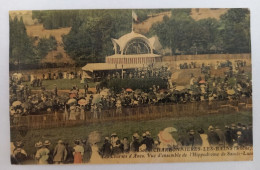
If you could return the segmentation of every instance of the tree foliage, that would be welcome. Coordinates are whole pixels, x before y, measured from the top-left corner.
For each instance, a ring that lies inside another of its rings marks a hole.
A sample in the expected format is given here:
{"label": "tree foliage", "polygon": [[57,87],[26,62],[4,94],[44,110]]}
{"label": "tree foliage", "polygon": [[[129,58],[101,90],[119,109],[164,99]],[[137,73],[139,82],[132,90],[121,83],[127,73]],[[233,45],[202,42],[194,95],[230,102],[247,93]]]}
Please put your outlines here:
{"label": "tree foliage", "polygon": [[43,58],[47,55],[49,51],[56,50],[57,48],[57,42],[54,36],[50,36],[49,38],[43,37],[45,38],[40,38],[38,43],[36,47],[36,52],[38,59],[42,59]]}
{"label": "tree foliage", "polygon": [[220,21],[222,25],[220,32],[223,42],[224,51],[230,53],[239,53],[248,52],[251,50],[250,43],[250,23],[249,10],[247,9],[243,9],[237,8],[239,9],[231,9],[225,14],[221,16],[221,20]]}
{"label": "tree foliage", "polygon": [[[215,53],[245,53],[251,51],[250,44],[250,15],[248,9],[229,9],[228,12],[221,16],[219,20],[211,18],[203,19],[196,21],[191,17],[191,9],[173,9],[171,17],[164,16],[163,22],[154,24],[147,36],[157,35],[161,43],[164,48],[170,48],[173,54],[192,54]],[[63,45],[65,50],[77,63],[96,62],[104,62],[106,56],[113,54],[113,46],[110,38],[118,38],[131,31],[132,17],[132,10],[121,9],[123,10],[61,10],[33,11],[32,17],[42,23],[45,29],[55,29],[65,27],[71,27],[69,34],[63,36]],[[57,42],[53,36],[46,38],[40,38],[37,43],[27,35],[25,26],[22,19],[15,18],[10,18],[10,63],[33,63],[38,62],[48,54],[48,52],[57,48]],[[160,12],[169,11],[169,9],[135,9],[139,22],[142,22],[150,16],[155,15]]]}
{"label": "tree foliage", "polygon": [[165,17],[162,23],[159,23],[153,26],[150,34],[158,35],[160,41],[164,47],[169,47],[174,55],[180,53],[184,54],[211,53],[241,53],[250,52],[250,22],[249,11],[246,9],[230,9],[226,14],[222,15],[219,21],[211,18],[203,19],[196,21],[190,17],[190,9],[173,9],[172,12],[172,17]]}
{"label": "tree foliage", "polygon": [[10,63],[17,64],[24,63],[28,63],[32,60],[34,55],[33,44],[33,40],[28,36],[26,32],[26,28],[23,22],[23,18],[22,17],[19,19],[16,17],[15,16],[13,20],[10,16],[9,21],[10,19],[10,46],[9,50],[10,58]]}
{"label": "tree foliage", "polygon": [[44,28],[47,29],[56,29],[64,27],[70,27],[72,26],[75,19],[78,16],[79,10],[42,10],[44,11],[38,10],[40,11],[32,11],[32,17],[33,19],[37,19],[39,23],[42,23]]}
{"label": "tree foliage", "polygon": [[82,10],[79,14],[74,23],[69,34],[63,36],[64,49],[71,57],[77,61],[81,60],[88,62],[104,62],[105,56],[113,54],[113,46],[111,41],[111,37],[119,37],[131,31],[131,14],[130,10],[85,10],[87,11]]}

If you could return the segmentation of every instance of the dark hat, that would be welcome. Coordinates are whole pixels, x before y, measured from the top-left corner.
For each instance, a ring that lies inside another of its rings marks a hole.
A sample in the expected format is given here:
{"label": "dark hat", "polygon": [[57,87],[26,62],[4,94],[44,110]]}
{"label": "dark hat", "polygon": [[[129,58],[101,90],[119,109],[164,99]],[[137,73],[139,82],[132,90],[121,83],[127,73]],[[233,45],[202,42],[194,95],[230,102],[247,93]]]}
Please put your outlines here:
{"label": "dark hat", "polygon": [[75,145],[76,144],[80,144],[81,140],[79,139],[75,139],[77,140],[74,140]]}
{"label": "dark hat", "polygon": [[23,147],[23,142],[21,141],[17,141],[16,143],[16,147]]}
{"label": "dark hat", "polygon": [[203,134],[204,132],[204,131],[201,127],[198,131],[198,133]]}

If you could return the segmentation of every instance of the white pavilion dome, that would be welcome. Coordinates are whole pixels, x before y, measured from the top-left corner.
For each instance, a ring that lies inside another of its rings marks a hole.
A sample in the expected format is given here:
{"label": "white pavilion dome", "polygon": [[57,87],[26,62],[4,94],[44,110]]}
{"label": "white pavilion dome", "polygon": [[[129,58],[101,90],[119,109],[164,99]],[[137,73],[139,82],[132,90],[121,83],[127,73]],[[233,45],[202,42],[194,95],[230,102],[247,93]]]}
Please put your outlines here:
{"label": "white pavilion dome", "polygon": [[[136,54],[144,54],[153,53],[153,48],[149,39],[143,35],[132,31],[132,32],[129,33],[124,35],[118,39],[112,39],[113,44],[114,46],[115,54],[121,54],[128,55],[132,51],[136,49]],[[139,48],[139,52],[138,50]]]}

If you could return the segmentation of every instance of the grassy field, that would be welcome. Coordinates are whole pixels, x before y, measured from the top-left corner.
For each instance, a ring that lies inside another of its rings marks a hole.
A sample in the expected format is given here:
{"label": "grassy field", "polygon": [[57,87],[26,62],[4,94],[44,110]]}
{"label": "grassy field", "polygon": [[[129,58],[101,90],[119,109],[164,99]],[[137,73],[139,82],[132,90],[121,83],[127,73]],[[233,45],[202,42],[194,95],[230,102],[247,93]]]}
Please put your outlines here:
{"label": "grassy field", "polygon": [[[62,79],[50,80],[46,80],[42,81],[42,85],[47,89],[45,90],[53,90],[54,88],[54,84],[56,84],[58,88],[58,90],[69,90],[75,85],[77,85],[79,89],[83,89],[84,88],[84,84],[80,83],[80,79],[78,78],[76,79]],[[95,87],[95,83],[93,82],[88,83],[89,85],[89,87]],[[39,90],[42,88],[40,87],[33,87],[32,90]],[[28,84],[30,87],[30,82],[24,82],[24,84]]]}
{"label": "grassy field", "polygon": [[[106,136],[110,136],[113,132],[117,133],[120,139],[127,136],[131,140],[132,134],[136,132],[140,135],[146,131],[150,131],[154,139],[157,140],[156,137],[159,132],[165,128],[172,126],[178,129],[178,133],[174,132],[173,135],[177,141],[179,133],[182,133],[188,129],[193,128],[196,130],[202,128],[207,132],[208,125],[219,126],[223,129],[225,125],[229,125],[232,123],[239,123],[246,124],[252,123],[252,112],[240,112],[235,114],[222,114],[206,116],[194,117],[170,118],[166,118],[154,120],[144,121],[113,122],[105,123],[99,123],[82,126],[71,127],[61,128],[57,128],[34,130],[29,130],[24,138],[22,137],[17,129],[11,129],[11,141],[23,140],[25,144],[24,148],[29,154],[33,154],[35,151],[34,144],[39,140],[43,141],[48,139],[53,143],[52,147],[54,147],[59,139],[63,140],[70,143],[73,147],[73,141],[76,139],[85,139],[91,131],[97,131],[101,133],[102,139]],[[102,143],[98,144],[101,145]]]}

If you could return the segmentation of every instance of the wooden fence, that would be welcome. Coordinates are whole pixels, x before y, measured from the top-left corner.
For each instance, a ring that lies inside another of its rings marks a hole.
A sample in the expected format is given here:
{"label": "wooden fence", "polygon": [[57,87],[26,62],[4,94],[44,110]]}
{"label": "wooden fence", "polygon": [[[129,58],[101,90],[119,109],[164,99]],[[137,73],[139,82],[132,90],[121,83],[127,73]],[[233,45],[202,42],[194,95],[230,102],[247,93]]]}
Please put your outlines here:
{"label": "wooden fence", "polygon": [[24,127],[32,129],[36,129],[57,127],[72,126],[94,123],[113,122],[122,121],[149,120],[170,117],[178,118],[183,117],[198,116],[216,114],[225,114],[236,113],[242,110],[252,110],[252,104],[251,100],[248,100],[243,103],[239,102],[215,101],[213,103],[207,102],[198,102],[182,104],[167,104],[152,106],[154,105],[149,105],[140,107],[128,108],[122,108],[122,113],[117,113],[115,109],[103,110],[98,114],[98,118],[93,118],[93,113],[89,112],[91,111],[86,112],[86,120],[64,120],[62,113],[54,114],[34,115],[26,116],[22,116],[17,119],[16,123],[11,123],[11,128],[15,128]]}

